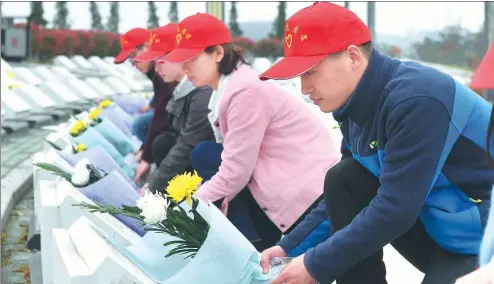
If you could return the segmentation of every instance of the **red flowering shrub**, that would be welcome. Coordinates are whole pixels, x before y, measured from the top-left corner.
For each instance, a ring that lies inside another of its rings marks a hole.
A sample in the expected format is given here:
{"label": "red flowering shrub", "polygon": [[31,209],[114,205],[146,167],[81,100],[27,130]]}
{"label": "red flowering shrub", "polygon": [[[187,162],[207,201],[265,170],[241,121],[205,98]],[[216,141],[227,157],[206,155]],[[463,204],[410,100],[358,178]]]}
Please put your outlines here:
{"label": "red flowering shrub", "polygon": [[284,50],[283,42],[281,39],[275,38],[269,38],[265,39],[258,41],[254,50],[254,54],[259,57],[270,57],[274,58],[278,57],[283,56]]}
{"label": "red flowering shrub", "polygon": [[[102,57],[109,56],[116,56],[120,50],[120,34],[100,31],[75,30],[55,29],[45,29],[34,24],[31,24],[31,52],[34,57],[42,61],[50,60],[54,57],[60,55],[72,56],[77,55],[81,55],[85,57],[93,56],[98,56]],[[20,24],[16,27],[25,27],[27,24]]]}
{"label": "red flowering shrub", "polygon": [[[80,55],[85,57],[94,56],[102,57],[109,56],[116,56],[120,50],[120,34],[116,33],[101,31],[77,30],[53,29],[46,29],[35,24],[31,24],[31,49],[32,55],[42,61],[47,61],[58,55],[64,55],[69,56]],[[246,37],[237,37],[232,39],[235,44],[251,52],[256,56],[265,57],[276,57],[283,56],[283,44],[282,40],[274,38],[269,38],[258,41],[257,43]],[[26,27],[26,24],[16,24],[15,27]]]}

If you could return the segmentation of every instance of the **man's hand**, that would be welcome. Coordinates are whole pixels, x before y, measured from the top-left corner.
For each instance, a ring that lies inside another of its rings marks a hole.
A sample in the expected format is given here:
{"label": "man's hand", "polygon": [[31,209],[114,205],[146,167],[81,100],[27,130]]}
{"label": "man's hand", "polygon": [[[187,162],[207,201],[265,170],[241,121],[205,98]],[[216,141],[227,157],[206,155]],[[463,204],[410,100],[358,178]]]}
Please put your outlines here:
{"label": "man's hand", "polygon": [[261,266],[263,269],[263,273],[265,273],[265,274],[269,272],[270,264],[271,259],[275,257],[287,257],[287,255],[285,251],[279,246],[274,246],[263,251],[261,255]]}
{"label": "man's hand", "polygon": [[141,107],[139,111],[142,113],[146,113],[147,112],[152,108],[148,105],[144,105],[146,106]]}
{"label": "man's hand", "polygon": [[135,183],[138,183],[143,175],[146,175],[146,181],[149,181],[150,177],[150,164],[147,162],[143,160],[142,160],[136,170],[136,172],[134,180]]}
{"label": "man's hand", "polygon": [[318,284],[311,276],[307,270],[304,263],[304,255],[300,255],[292,260],[288,265],[276,279],[271,282],[273,284]]}
{"label": "man's hand", "polygon": [[[493,263],[482,267],[482,268],[478,269],[471,273],[458,279],[455,283],[456,284],[494,284],[494,273],[493,271],[489,269],[494,269],[494,261]],[[490,273],[491,275],[488,274]]]}

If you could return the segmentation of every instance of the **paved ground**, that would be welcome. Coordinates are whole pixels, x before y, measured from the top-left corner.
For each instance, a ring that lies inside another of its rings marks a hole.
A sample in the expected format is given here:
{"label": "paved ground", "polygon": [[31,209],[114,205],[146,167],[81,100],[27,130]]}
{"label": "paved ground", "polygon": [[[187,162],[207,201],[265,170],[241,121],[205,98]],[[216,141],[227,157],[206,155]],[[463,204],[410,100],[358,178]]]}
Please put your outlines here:
{"label": "paved ground", "polygon": [[43,149],[43,140],[48,135],[49,131],[41,129],[28,129],[30,130],[3,136],[1,140],[0,161],[1,159],[0,166],[1,178],[5,177],[10,171],[33,154]]}
{"label": "paved ground", "polygon": [[[29,223],[34,213],[34,200],[33,191],[31,188],[28,192],[15,207],[1,235],[1,279],[0,283],[7,284],[22,284],[29,283],[29,274],[28,263],[31,253],[26,247],[27,235]],[[42,150],[43,146],[43,140],[49,132],[42,129],[30,129],[18,133],[2,136],[1,141],[0,155],[1,157],[0,170],[2,179],[13,169],[36,152]]]}
{"label": "paved ground", "polygon": [[26,247],[27,236],[29,223],[34,213],[34,199],[33,190],[31,189],[15,207],[5,228],[4,232],[2,232],[1,258],[2,262],[2,276],[1,283],[8,284],[23,284],[30,283],[29,278],[29,271],[28,264],[31,253]]}

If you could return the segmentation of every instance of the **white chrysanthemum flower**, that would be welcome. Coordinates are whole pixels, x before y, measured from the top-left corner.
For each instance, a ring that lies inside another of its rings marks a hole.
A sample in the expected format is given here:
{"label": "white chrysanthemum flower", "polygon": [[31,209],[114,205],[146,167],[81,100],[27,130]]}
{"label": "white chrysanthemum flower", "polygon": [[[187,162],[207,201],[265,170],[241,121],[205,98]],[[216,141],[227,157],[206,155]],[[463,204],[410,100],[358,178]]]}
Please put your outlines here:
{"label": "white chrysanthemum flower", "polygon": [[90,176],[90,172],[87,168],[86,166],[90,163],[89,159],[86,158],[79,161],[74,168],[73,175],[72,173],[71,181],[74,185],[81,186],[86,186],[89,182]]}
{"label": "white chrysanthemum flower", "polygon": [[144,222],[147,224],[154,224],[159,223],[165,220],[167,216],[167,202],[163,195],[159,193],[155,194],[149,193],[151,192],[146,192],[145,195],[138,200],[136,206],[142,210],[141,214],[144,218]]}

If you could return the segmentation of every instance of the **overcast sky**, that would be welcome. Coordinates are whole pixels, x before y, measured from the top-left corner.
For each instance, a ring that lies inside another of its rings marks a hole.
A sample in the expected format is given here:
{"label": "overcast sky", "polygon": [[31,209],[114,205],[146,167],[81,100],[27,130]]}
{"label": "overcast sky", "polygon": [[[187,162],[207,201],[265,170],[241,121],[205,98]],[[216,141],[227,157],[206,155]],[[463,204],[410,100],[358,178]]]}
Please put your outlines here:
{"label": "overcast sky", "polygon": [[[376,30],[380,33],[402,35],[424,30],[431,31],[439,30],[448,25],[459,24],[472,31],[479,31],[484,22],[484,2],[378,2],[376,6]],[[278,2],[239,2],[237,6],[239,22],[260,21],[273,21],[276,16]],[[147,2],[120,2],[120,31],[124,32],[135,27],[146,27],[148,6]],[[74,29],[88,29],[90,25],[89,2],[69,2],[69,17]],[[10,2],[2,1],[2,15],[7,16],[23,16],[30,14],[30,2]],[[206,11],[206,2],[179,2],[178,6],[180,19],[196,13]],[[367,2],[352,2],[349,8],[359,15],[364,22],[367,20],[366,10]],[[159,14],[160,24],[164,25],[168,23],[168,2],[156,2]],[[313,2],[287,2],[287,9],[288,17],[300,9],[311,4]],[[45,19],[51,22],[55,13],[55,2],[44,2]],[[105,23],[109,13],[109,2],[98,2],[102,17]],[[230,2],[226,2],[226,18],[230,7]],[[343,1],[337,3],[343,5]]]}

